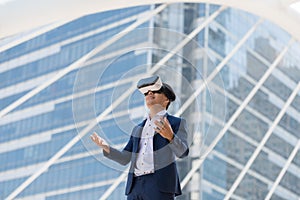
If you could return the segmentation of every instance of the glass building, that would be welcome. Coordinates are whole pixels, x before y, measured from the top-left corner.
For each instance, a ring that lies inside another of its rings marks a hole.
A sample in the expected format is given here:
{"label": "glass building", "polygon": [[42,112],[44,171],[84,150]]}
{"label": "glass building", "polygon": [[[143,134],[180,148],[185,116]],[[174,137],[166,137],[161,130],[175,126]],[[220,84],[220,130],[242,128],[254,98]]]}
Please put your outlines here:
{"label": "glass building", "polygon": [[[134,87],[140,77],[156,73],[173,86],[178,98],[167,111],[172,114],[181,116],[188,120],[190,152],[189,157],[177,160],[184,194],[176,199],[263,199],[268,195],[273,199],[300,199],[300,155],[298,151],[300,138],[300,94],[299,90],[300,72],[300,44],[286,32],[270,22],[240,10],[209,4],[178,4],[135,7],[93,14],[82,17],[0,52],[0,107],[1,115],[10,105],[16,108],[0,116],[0,200],[16,194],[14,199],[98,199],[107,195],[107,199],[124,199],[126,166],[120,166],[104,158],[101,152],[88,136],[95,131],[108,140],[111,145],[121,149],[127,141],[134,125],[143,119],[146,111],[142,96]],[[0,40],[1,47],[26,35],[34,34],[38,29]]]}

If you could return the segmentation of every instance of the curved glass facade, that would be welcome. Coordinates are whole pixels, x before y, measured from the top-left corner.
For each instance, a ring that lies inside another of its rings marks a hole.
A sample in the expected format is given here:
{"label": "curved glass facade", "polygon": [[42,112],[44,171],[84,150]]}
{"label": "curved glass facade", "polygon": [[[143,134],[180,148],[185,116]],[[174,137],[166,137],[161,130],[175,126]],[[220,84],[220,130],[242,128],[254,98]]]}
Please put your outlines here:
{"label": "curved glass facade", "polygon": [[[297,150],[300,139],[300,94],[298,85],[300,80],[300,44],[287,33],[275,25],[258,17],[240,10],[209,4],[171,4],[154,17],[90,58],[85,62],[10,112],[0,118],[0,199],[4,199],[29,178],[43,168],[54,155],[62,149],[67,150],[53,162],[48,169],[27,186],[15,199],[99,199],[120,176],[126,167],[120,167],[103,157],[101,151],[88,139],[93,130],[98,132],[108,139],[111,144],[122,149],[134,125],[143,119],[145,111],[143,97],[135,90],[131,94],[130,89],[136,82],[137,78],[153,72],[172,85],[178,97],[168,110],[172,114],[177,114],[187,119],[190,132],[189,136],[191,153],[188,158],[178,161],[181,180],[203,159],[205,159],[184,187],[182,196],[176,199],[222,199],[226,196],[235,199],[265,199],[282,170],[287,169],[270,199],[300,199],[300,153],[291,154]],[[92,50],[110,39],[150,11],[154,10],[158,6],[143,6],[93,14],[75,20],[0,53],[0,111],[52,78]],[[80,134],[101,114],[103,115],[99,123],[85,134],[81,136],[81,140],[68,147],[66,145]],[[126,199],[124,192],[125,182],[123,180],[110,195],[108,199]],[[129,96],[104,115],[108,108],[127,92]],[[187,39],[191,40],[178,50],[177,45]],[[174,53],[166,62],[161,63],[170,53]],[[290,164],[286,165],[288,158],[292,159]],[[6,43],[4,38],[1,43]]]}

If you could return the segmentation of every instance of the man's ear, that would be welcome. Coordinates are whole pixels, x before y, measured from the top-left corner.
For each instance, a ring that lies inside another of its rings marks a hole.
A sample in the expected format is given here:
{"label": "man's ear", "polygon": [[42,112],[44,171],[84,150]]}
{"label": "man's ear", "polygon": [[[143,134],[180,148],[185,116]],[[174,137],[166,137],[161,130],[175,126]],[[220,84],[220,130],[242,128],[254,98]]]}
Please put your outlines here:
{"label": "man's ear", "polygon": [[167,97],[165,101],[165,106],[167,106],[170,101]]}

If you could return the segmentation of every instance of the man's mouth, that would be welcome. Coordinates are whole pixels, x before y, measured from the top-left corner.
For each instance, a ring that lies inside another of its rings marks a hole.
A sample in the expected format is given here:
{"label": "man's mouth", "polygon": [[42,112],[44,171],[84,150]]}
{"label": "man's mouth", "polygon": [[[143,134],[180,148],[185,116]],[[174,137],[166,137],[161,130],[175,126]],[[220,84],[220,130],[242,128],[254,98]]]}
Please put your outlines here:
{"label": "man's mouth", "polygon": [[148,99],[153,99],[156,98],[152,95],[149,95],[145,98]]}

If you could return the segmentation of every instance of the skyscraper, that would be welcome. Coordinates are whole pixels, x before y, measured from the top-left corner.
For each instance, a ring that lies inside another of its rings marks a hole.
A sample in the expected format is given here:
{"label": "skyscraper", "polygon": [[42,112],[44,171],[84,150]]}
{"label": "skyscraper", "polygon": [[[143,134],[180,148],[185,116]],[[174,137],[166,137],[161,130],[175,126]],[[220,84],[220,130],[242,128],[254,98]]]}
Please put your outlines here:
{"label": "skyscraper", "polygon": [[[138,78],[153,73],[158,74],[167,82],[173,86],[179,98],[170,107],[169,112],[180,115],[187,119],[190,132],[189,137],[191,152],[189,157],[178,161],[182,181],[193,169],[197,169],[184,187],[184,194],[177,199],[222,199],[226,196],[235,199],[264,199],[270,190],[300,139],[299,94],[296,90],[300,79],[299,54],[300,50],[299,41],[293,41],[290,35],[275,25],[249,13],[234,9],[210,4],[171,4],[148,20],[132,30],[125,32],[124,36],[105,46],[118,33],[133,25],[137,19],[145,18],[146,14],[160,8],[161,5],[130,8],[89,15],[75,20],[0,53],[0,106],[1,110],[21,99],[29,92],[53,80],[51,84],[5,115],[0,120],[0,161],[5,164],[0,165],[0,198],[3,199],[13,193],[23,183],[25,187],[16,198],[24,199],[98,199],[117,181],[121,182],[109,195],[109,199],[125,199],[122,172],[127,169],[104,158],[99,150],[88,138],[92,131],[96,131],[107,139],[113,145],[121,149],[127,140],[134,124],[143,119],[145,111],[142,95],[133,89]],[[272,195],[272,199],[298,199],[300,184],[300,156],[298,152]],[[73,66],[72,70],[61,78],[53,79]],[[8,38],[1,41],[2,45],[9,43],[12,39]],[[291,104],[284,106],[291,96]],[[186,40],[182,48],[176,48]],[[30,180],[35,174],[37,179]],[[293,91],[297,92],[295,97]]]}

